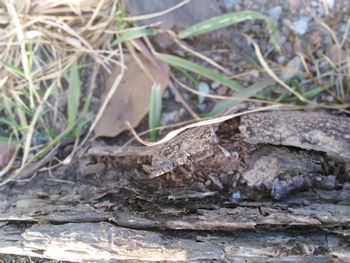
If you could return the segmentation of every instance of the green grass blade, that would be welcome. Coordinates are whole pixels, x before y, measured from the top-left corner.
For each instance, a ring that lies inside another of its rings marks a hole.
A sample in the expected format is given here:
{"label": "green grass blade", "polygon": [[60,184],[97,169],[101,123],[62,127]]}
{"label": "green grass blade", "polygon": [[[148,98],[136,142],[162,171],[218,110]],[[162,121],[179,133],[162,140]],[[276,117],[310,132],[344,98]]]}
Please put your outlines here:
{"label": "green grass blade", "polygon": [[[159,127],[160,125],[161,113],[162,103],[162,99],[161,88],[159,84],[155,84],[152,88],[150,102],[149,121],[149,125],[150,129],[155,129]],[[152,130],[151,133],[151,138],[152,142],[157,140],[159,131],[157,130]]]}
{"label": "green grass blade", "polygon": [[14,128],[19,127],[19,125],[15,122],[9,119],[4,118],[0,118],[0,124],[6,125],[6,126]]}
{"label": "green grass blade", "polygon": [[198,86],[199,82],[198,78],[193,77],[187,70],[177,67],[176,69],[180,71],[187,79],[189,83],[189,86],[194,89],[196,89]]}
{"label": "green grass blade", "polygon": [[79,107],[80,96],[81,96],[79,70],[78,72],[78,67],[76,63],[74,63],[71,68],[70,74],[70,78],[68,92],[68,109],[67,107],[68,115],[68,127],[73,127],[75,124],[77,120]]}
{"label": "green grass blade", "polygon": [[119,37],[119,38],[112,42],[112,46],[115,46],[120,44],[126,41],[128,41],[139,38],[156,34],[156,30],[149,28],[137,28],[126,32]]}
{"label": "green grass blade", "polygon": [[18,77],[25,78],[25,75],[23,71],[15,67],[0,59],[0,64],[4,65],[7,69]]}
{"label": "green grass blade", "polygon": [[274,81],[270,79],[266,79],[268,80],[263,80],[256,83],[249,87],[244,90],[238,92],[232,97],[236,99],[224,100],[217,103],[212,111],[207,114],[208,117],[214,117],[218,116],[224,112],[226,110],[239,104],[246,99],[247,99],[253,96],[258,92],[265,88],[274,83]]}
{"label": "green grass blade", "polygon": [[[315,97],[324,91],[332,87],[334,85],[330,83],[328,84],[327,84],[313,88],[313,89],[306,91],[302,93],[301,93],[303,97],[308,98],[306,99],[311,99]],[[285,97],[281,100],[280,98],[280,101],[296,103],[300,102],[300,100],[299,99],[294,97],[290,98],[287,97],[286,99]]]}
{"label": "green grass blade", "polygon": [[27,51],[28,61],[28,67],[30,72],[32,72],[33,68],[33,61],[34,63],[33,56],[33,45],[32,40],[29,45],[29,47]]}
{"label": "green grass blade", "polygon": [[182,68],[192,72],[196,73],[201,76],[206,77],[210,79],[218,82],[232,89],[237,91],[242,90],[245,88],[238,83],[225,77],[218,73],[209,69],[192,62],[172,55],[162,54],[158,54],[159,59],[160,59],[165,62],[172,66]]}
{"label": "green grass blade", "polygon": [[0,136],[0,142],[9,143],[13,142],[17,143],[17,141],[11,137],[8,137]]}
{"label": "green grass blade", "polygon": [[304,97],[310,99],[315,97],[321,93],[322,92],[332,87],[334,85],[331,83],[323,85],[322,86],[316,87],[315,88],[310,90],[303,93],[302,94]]}
{"label": "green grass blade", "polygon": [[272,20],[266,16],[260,13],[253,11],[249,11],[234,12],[214,17],[191,26],[184,30],[179,33],[179,36],[181,39],[196,36],[213,31],[227,27],[246,20],[264,20],[266,23],[268,28],[272,43],[275,45],[278,50],[280,50],[279,37],[276,26]]}

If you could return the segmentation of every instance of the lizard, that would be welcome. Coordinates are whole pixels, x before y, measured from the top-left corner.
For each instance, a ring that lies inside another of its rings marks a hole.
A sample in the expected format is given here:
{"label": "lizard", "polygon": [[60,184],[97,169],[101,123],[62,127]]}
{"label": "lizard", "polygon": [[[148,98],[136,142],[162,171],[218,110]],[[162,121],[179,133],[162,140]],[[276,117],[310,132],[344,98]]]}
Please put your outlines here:
{"label": "lizard", "polygon": [[[247,114],[240,117],[234,125],[226,127],[224,133],[229,133],[224,140],[219,135],[221,126],[203,126],[190,129],[185,131],[171,140],[161,145],[146,147],[94,147],[89,150],[88,154],[95,156],[111,156],[115,158],[137,156],[149,160],[150,168],[150,177],[155,178],[173,171],[182,166],[195,165],[197,170],[204,167],[213,166],[207,173],[223,167],[227,163],[224,172],[232,171],[241,175],[235,178],[234,184],[242,183],[252,189],[265,190],[276,199],[282,199],[295,190],[317,186],[324,188],[335,187],[335,177],[319,177],[327,173],[324,164],[329,158],[341,163],[348,164],[350,160],[350,118],[332,115],[327,113],[296,111],[273,111]],[[222,147],[222,142],[231,140],[228,147]],[[233,158],[231,153],[237,153],[238,157]]]}

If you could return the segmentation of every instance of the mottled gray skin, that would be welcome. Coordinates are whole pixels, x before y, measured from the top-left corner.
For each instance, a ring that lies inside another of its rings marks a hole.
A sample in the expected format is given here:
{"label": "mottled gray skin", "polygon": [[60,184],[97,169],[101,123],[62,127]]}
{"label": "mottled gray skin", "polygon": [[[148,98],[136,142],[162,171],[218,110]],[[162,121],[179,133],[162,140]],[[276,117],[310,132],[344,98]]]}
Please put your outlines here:
{"label": "mottled gray skin", "polygon": [[323,152],[329,156],[345,162],[350,161],[350,118],[343,117],[317,112],[285,111],[277,111],[275,112],[269,112],[249,114],[241,117],[241,123],[239,128],[241,132],[244,141],[253,144],[269,144],[291,146],[307,150],[313,150]]}
{"label": "mottled gray skin", "polygon": [[175,168],[192,162],[197,162],[214,155],[214,146],[218,143],[216,135],[212,127],[210,126],[202,126],[188,130],[180,134],[172,140],[161,145],[154,152],[152,160],[152,173],[151,177],[156,177],[171,171]]}
{"label": "mottled gray skin", "polygon": [[[183,165],[197,162],[209,157],[213,156],[215,147],[218,143],[218,139],[212,126],[201,126],[184,131],[166,143],[160,145],[148,147],[139,147],[135,146],[121,147],[110,146],[94,147],[90,148],[87,154],[94,156],[112,156],[116,158],[121,157],[134,157],[146,158],[151,157],[152,161],[151,178],[154,178],[171,171],[178,167]],[[142,159],[138,161],[142,163]]]}

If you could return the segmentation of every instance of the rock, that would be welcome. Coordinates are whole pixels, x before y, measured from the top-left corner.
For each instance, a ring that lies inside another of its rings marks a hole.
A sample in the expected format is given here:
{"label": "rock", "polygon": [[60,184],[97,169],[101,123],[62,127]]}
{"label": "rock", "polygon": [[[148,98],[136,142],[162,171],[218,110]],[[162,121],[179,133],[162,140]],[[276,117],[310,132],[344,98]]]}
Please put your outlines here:
{"label": "rock", "polygon": [[282,8],[281,6],[277,6],[273,8],[269,11],[269,17],[277,24],[282,13]]}
{"label": "rock", "polygon": [[328,8],[333,8],[334,6],[335,0],[323,0],[323,3],[327,5]]}
{"label": "rock", "polygon": [[161,124],[163,126],[165,126],[173,122],[174,122],[175,119],[177,115],[178,111],[171,111],[173,112],[168,112],[162,113]]}
{"label": "rock", "polygon": [[163,126],[169,125],[169,124],[178,122],[183,116],[186,112],[182,107],[180,110],[176,110],[176,111],[162,113],[161,124]]}
{"label": "rock", "polygon": [[236,6],[241,5],[242,1],[240,0],[223,0],[223,4],[225,9],[228,10],[234,9]]}
{"label": "rock", "polygon": [[205,82],[200,82],[198,86],[198,93],[199,91],[201,95],[199,95],[198,100],[199,104],[199,108],[203,110],[205,107],[204,103],[206,96],[204,95],[208,95],[210,93],[210,89],[209,85]]}
{"label": "rock", "polygon": [[221,87],[217,89],[217,95],[223,96],[226,95],[226,94],[228,90],[228,88],[224,86],[221,86]]}
{"label": "rock", "polygon": [[222,84],[216,81],[215,81],[211,83],[212,90],[213,88],[214,90],[220,87],[221,85]]}
{"label": "rock", "polygon": [[286,56],[282,55],[281,55],[277,57],[277,60],[278,64],[284,64],[286,61]]}
{"label": "rock", "polygon": [[311,6],[314,7],[318,7],[319,3],[316,1],[311,1]]}
{"label": "rock", "polygon": [[302,16],[304,17],[300,17],[297,21],[292,22],[290,21],[286,21],[287,26],[289,26],[291,30],[292,30],[298,34],[302,35],[306,33],[308,29],[309,19],[308,17]]}
{"label": "rock", "polygon": [[[222,13],[220,9],[219,5],[216,1],[206,0],[201,0],[200,4],[196,1],[192,1],[176,9],[161,16],[149,19],[145,19],[138,21],[138,24],[143,25],[147,25],[155,23],[161,22],[160,27],[163,28],[168,28],[180,30],[199,22],[221,14]],[[160,12],[175,6],[181,2],[177,0],[161,0],[163,1],[153,0],[144,1],[136,0],[126,0],[125,2],[131,15],[134,16],[138,16],[148,14],[152,14],[158,12]]]}
{"label": "rock", "polygon": [[288,62],[281,74],[281,79],[283,80],[287,80],[292,78],[298,74],[298,70],[299,72],[302,68],[302,62],[300,57],[298,56],[296,56]]}

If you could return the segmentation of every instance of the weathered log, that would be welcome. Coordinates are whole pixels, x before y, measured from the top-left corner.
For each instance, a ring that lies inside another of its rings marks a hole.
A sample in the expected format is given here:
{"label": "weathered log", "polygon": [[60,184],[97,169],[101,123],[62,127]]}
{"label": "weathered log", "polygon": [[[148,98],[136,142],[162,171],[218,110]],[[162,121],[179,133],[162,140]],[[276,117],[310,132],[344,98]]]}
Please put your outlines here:
{"label": "weathered log", "polygon": [[[346,127],[348,119],[341,118],[341,123],[330,121],[333,117],[327,115],[328,123],[338,124],[338,136],[329,133],[330,125],[325,125],[322,134],[303,129],[301,135],[308,138],[307,146],[296,144],[306,142],[296,139],[297,129],[291,128],[289,137],[276,141],[282,135],[262,135],[257,134],[264,125],[261,121],[258,127],[254,120],[263,118],[265,113],[240,118],[241,122],[227,122],[214,131],[211,127],[194,131],[190,130],[163,146],[157,147],[155,163],[160,165],[161,176],[151,180],[140,159],[146,156],[146,163],[151,166],[154,150],[148,148],[133,148],[123,153],[112,148],[92,148],[88,155],[69,166],[54,170],[51,178],[46,171],[25,182],[16,182],[3,186],[0,195],[0,253],[81,262],[103,262],[117,260],[168,261],[203,261],[207,260],[236,262],[249,261],[279,262],[283,261],[304,262],[328,262],[333,259],[346,262],[350,260],[348,248],[350,244],[350,196],[346,149],[341,146],[349,143]],[[285,195],[283,200],[276,201],[262,194],[271,191],[288,177],[306,184],[301,188],[293,188]],[[269,157],[265,164],[271,167],[271,158],[282,158],[282,163],[276,163],[278,168],[265,174],[261,170],[265,165],[256,165],[259,156]],[[337,146],[330,151],[321,143],[328,135]],[[196,144],[202,144],[202,148],[194,149],[188,142],[196,140],[194,135],[205,134],[210,136],[201,136]],[[277,133],[284,124],[280,116],[287,113],[270,113],[278,117],[275,129]],[[110,163],[113,156],[118,159],[124,156],[128,162],[125,167],[122,162]],[[246,189],[250,197],[265,196],[256,200],[242,197]],[[167,157],[177,159],[170,162],[166,162]],[[132,159],[135,149],[138,157]],[[176,151],[171,153],[171,147],[175,147]],[[283,158],[288,159],[288,163],[283,163]],[[103,159],[105,153],[109,155],[107,159]],[[294,119],[299,113],[292,113]],[[324,122],[317,122],[316,128]],[[237,199],[237,191],[242,195]],[[315,133],[319,141],[314,140]],[[272,149],[272,154],[265,154]]]}

